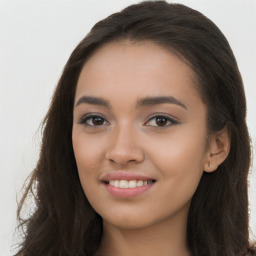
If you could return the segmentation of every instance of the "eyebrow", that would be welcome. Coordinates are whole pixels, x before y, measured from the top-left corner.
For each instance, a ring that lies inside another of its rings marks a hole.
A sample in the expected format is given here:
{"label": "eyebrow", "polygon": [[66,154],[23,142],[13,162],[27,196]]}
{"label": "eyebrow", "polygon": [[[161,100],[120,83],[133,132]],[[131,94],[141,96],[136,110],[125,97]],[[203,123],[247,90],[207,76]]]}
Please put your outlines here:
{"label": "eyebrow", "polygon": [[86,96],[82,96],[77,102],[75,106],[77,106],[83,103],[87,104],[98,105],[105,107],[109,109],[111,108],[111,106],[108,100],[98,97]]}
{"label": "eyebrow", "polygon": [[[164,103],[174,104],[179,106],[187,110],[187,108],[184,103],[183,103],[176,98],[172,96],[158,96],[156,97],[149,97],[143,98],[138,100],[136,104],[136,108],[147,106],[155,105],[160,104],[166,104]],[[111,109],[111,105],[109,101],[103,98],[99,97],[86,96],[82,96],[77,102],[75,106],[77,106],[83,103],[86,104],[98,105],[101,106]]]}
{"label": "eyebrow", "polygon": [[161,96],[157,97],[148,97],[138,100],[137,105],[136,103],[136,108],[146,106],[153,105],[162,104],[166,103],[173,104],[177,105],[187,110],[187,108],[184,103],[183,103],[176,98],[172,96]]}

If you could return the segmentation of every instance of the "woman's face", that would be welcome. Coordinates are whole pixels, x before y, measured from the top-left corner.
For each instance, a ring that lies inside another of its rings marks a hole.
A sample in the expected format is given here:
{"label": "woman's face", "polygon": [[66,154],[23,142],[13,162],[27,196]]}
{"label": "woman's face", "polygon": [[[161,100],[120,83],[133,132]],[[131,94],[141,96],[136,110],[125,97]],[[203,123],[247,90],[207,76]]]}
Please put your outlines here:
{"label": "woman's face", "polygon": [[81,184],[90,203],[97,213],[103,218],[104,222],[123,228],[142,228],[172,219],[183,218],[187,215],[191,199],[199,183],[207,159],[206,128],[206,108],[195,88],[195,75],[189,66],[179,58],[165,49],[151,42],[132,43],[128,42],[113,42],[105,45],[96,51],[84,65],[79,78],[75,97],[73,129],[73,146]]}

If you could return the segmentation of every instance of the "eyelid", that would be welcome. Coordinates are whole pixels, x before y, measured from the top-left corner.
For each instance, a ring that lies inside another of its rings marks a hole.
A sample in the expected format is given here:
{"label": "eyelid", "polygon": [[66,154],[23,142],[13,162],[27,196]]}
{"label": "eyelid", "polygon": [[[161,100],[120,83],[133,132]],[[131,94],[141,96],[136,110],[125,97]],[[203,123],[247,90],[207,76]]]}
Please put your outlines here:
{"label": "eyelid", "polygon": [[89,127],[96,128],[102,127],[103,126],[107,124],[97,125],[90,125],[87,123],[86,122],[92,118],[95,117],[99,117],[103,119],[105,123],[106,120],[108,126],[108,124],[110,124],[108,120],[101,114],[97,113],[88,113],[84,115],[79,119],[78,123]]}
{"label": "eyelid", "polygon": [[[161,128],[167,127],[179,124],[179,121],[174,117],[168,114],[160,113],[154,113],[148,118],[144,125],[149,126]],[[99,128],[110,124],[110,123],[102,114],[96,113],[92,112],[94,113],[87,113],[80,118],[78,122],[80,124],[84,125],[88,127],[95,128]],[[161,117],[167,119],[168,122],[171,122],[167,125],[161,126],[155,125],[151,125],[147,123],[158,117]],[[87,123],[87,121],[94,117],[98,117],[103,119],[104,121],[105,122],[101,125],[91,125]]]}
{"label": "eyelid", "polygon": [[[156,113],[152,115],[151,115],[148,120],[145,124],[147,126],[151,126],[161,128],[163,128],[179,124],[179,123],[175,118],[170,115],[161,113]],[[171,122],[170,124],[163,126],[152,125],[148,125],[147,123],[156,118],[158,117],[162,117],[165,118],[170,122]]]}

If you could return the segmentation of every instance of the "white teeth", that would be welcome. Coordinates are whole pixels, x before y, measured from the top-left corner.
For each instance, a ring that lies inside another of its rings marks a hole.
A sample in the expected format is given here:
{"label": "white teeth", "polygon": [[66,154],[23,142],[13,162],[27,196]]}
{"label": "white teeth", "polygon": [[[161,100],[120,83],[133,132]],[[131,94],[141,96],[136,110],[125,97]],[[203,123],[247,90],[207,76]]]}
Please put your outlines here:
{"label": "white teeth", "polygon": [[119,180],[115,180],[114,183],[114,187],[119,187],[119,182],[120,184]]}
{"label": "white teeth", "polygon": [[128,181],[126,180],[121,180],[119,183],[119,187],[122,188],[128,188],[129,186],[128,185]]}
{"label": "white teeth", "polygon": [[136,180],[130,180],[129,183],[129,188],[136,188]]}
{"label": "white teeth", "polygon": [[142,180],[138,180],[136,183],[137,187],[142,186],[143,186],[143,181]]}
{"label": "white teeth", "polygon": [[151,180],[144,181],[142,180],[129,180],[131,181],[123,180],[111,180],[107,182],[109,183],[108,184],[115,187],[122,188],[134,188],[147,185],[153,183],[153,181]]}

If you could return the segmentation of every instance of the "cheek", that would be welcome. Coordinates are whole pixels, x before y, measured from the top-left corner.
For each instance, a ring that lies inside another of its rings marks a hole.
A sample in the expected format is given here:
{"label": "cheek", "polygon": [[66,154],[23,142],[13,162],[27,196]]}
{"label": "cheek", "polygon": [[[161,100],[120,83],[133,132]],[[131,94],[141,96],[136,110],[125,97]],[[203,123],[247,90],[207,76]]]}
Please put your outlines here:
{"label": "cheek", "polygon": [[156,194],[151,197],[152,201],[155,202],[156,209],[160,209],[164,206],[164,210],[167,214],[178,211],[180,209],[189,204],[199,184],[203,171],[203,158],[204,152],[202,149],[204,144],[204,140],[196,141],[191,138],[185,138],[183,133],[183,137],[176,136],[175,138],[162,140],[162,143],[155,144],[155,147],[151,147],[150,157],[154,166],[159,172],[159,186],[161,183],[161,198]]}
{"label": "cheek", "polygon": [[95,138],[95,134],[94,136],[85,136],[85,134],[81,131],[82,132],[77,131],[73,131],[72,139],[73,147],[74,152],[77,163],[78,164],[82,163],[82,165],[86,164],[90,165],[94,163],[98,162],[98,160],[102,158],[102,147],[103,147],[102,143],[102,139],[99,135]]}
{"label": "cheek", "polygon": [[200,180],[203,171],[205,159],[206,140],[205,131],[206,130],[202,129],[188,130],[191,132],[184,132],[181,128],[172,134],[165,137],[161,138],[161,140],[152,138],[152,140],[148,141],[149,157],[152,161],[160,173],[162,178],[169,182],[173,182],[173,186],[178,187],[180,191],[185,190],[191,188],[192,191],[195,190]]}
{"label": "cheek", "polygon": [[88,185],[84,186],[87,180],[89,181],[92,177],[95,177],[95,173],[97,173],[104,158],[104,153],[102,147],[101,139],[91,139],[90,136],[84,136],[83,134],[73,133],[73,145],[74,153],[77,165],[80,181],[85,189]]}

